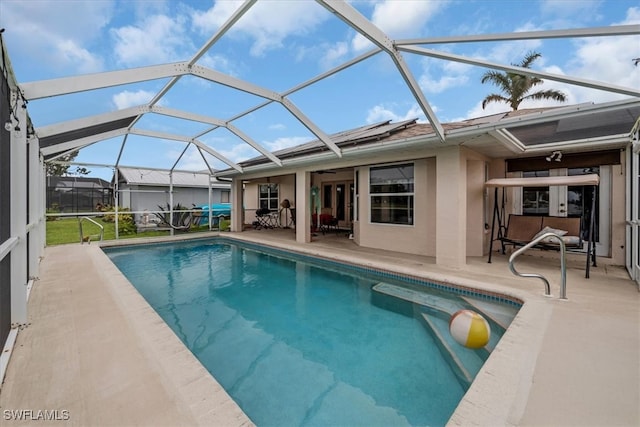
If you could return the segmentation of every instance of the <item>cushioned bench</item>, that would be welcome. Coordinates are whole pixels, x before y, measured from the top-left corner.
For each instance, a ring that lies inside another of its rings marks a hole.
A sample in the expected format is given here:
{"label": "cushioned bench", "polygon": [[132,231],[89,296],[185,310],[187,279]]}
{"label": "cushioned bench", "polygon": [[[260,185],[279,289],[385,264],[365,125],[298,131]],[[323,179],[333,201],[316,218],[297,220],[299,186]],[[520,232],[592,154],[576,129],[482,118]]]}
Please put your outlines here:
{"label": "cushioned bench", "polygon": [[[520,246],[524,246],[540,235],[548,232],[552,232],[560,236],[565,244],[566,250],[570,252],[586,252],[587,256],[587,260],[586,273],[588,278],[589,256],[589,251],[584,251],[584,243],[582,236],[587,235],[581,227],[581,218],[573,217],[530,216],[510,214],[506,229],[502,235],[498,237],[502,244],[502,253],[505,253],[505,245]],[[560,250],[560,245],[556,238],[547,238],[535,245],[534,248],[546,250]],[[594,245],[590,245],[593,266],[596,266],[595,250]]]}
{"label": "cushioned bench", "polygon": [[[516,215],[510,214],[505,234],[501,239],[506,244],[511,244],[517,246],[523,246],[533,240],[538,236],[547,232],[552,232],[561,236],[567,248],[577,248],[582,249],[583,245],[581,229],[581,219],[569,217],[533,216]],[[554,239],[545,239],[536,246],[546,246],[559,247],[559,243]]]}

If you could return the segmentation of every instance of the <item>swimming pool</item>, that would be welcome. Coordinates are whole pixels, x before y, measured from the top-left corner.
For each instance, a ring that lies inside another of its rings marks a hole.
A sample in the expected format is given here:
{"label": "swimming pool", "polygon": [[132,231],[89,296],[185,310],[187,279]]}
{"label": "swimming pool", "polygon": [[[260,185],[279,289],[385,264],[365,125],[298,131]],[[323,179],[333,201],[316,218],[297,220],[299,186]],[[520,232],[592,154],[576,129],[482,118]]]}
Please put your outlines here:
{"label": "swimming pool", "polygon": [[[472,379],[489,352],[469,350],[457,345],[446,335],[447,311],[468,305],[473,299],[508,319],[516,314],[518,306],[489,299],[481,300],[468,291],[458,296],[418,283],[358,268],[238,243],[222,239],[178,243],[105,248],[105,252],[185,344],[257,425],[444,425],[453,412]],[[490,346],[494,346],[502,331],[497,327]],[[437,303],[446,310],[433,308]]]}

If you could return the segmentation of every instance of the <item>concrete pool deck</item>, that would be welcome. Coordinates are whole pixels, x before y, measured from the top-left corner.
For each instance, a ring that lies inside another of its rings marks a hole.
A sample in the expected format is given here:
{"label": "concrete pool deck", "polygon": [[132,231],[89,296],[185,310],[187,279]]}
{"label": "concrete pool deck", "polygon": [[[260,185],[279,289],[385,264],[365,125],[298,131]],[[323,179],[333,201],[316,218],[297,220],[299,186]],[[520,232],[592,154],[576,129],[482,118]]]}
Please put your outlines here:
{"label": "concrete pool deck", "polygon": [[[436,266],[431,258],[360,248],[344,237],[324,236],[307,245],[296,244],[289,234],[276,230],[223,234],[227,236],[370,266],[505,293],[524,300],[525,305],[477,377],[449,422],[454,425],[640,425],[640,294],[623,267],[608,265],[601,259],[588,280],[584,278],[584,258],[567,263],[568,301],[558,300],[559,261],[527,255],[517,259],[519,271],[544,273],[552,283],[553,299],[544,297],[542,281],[515,277],[508,270],[505,256],[497,255],[491,265],[483,258],[470,258],[463,269],[447,269]],[[7,420],[11,410],[56,411],[61,421],[38,421],[36,425],[196,425],[245,426],[253,424],[124,278],[95,243],[90,245],[67,245],[47,248],[29,302],[29,324],[20,329],[0,393],[1,425],[31,424],[27,421]]]}

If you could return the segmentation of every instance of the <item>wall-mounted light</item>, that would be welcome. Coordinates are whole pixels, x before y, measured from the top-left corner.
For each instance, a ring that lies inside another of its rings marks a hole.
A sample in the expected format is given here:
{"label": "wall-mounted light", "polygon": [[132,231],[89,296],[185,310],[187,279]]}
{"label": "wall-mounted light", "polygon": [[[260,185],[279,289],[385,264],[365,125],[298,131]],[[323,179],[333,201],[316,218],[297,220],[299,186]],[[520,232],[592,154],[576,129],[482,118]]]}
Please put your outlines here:
{"label": "wall-mounted light", "polygon": [[546,161],[550,162],[553,161],[560,162],[562,158],[562,152],[560,151],[554,151],[550,156],[546,157]]}

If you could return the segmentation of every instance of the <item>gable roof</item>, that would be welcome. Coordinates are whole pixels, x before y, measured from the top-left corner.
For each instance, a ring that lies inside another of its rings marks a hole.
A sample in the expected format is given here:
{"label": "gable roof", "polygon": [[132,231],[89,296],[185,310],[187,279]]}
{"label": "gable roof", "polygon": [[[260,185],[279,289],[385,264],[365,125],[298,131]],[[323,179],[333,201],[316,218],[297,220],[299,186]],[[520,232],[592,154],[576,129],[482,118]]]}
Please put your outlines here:
{"label": "gable roof", "polygon": [[173,171],[171,180],[170,176],[170,172],[165,170],[148,169],[142,168],[118,167],[120,183],[131,185],[148,186],[169,186],[172,180],[174,186],[179,187],[195,187],[208,188],[210,181],[212,188],[229,188],[230,184],[211,177],[209,173]]}
{"label": "gable roof", "polygon": [[56,176],[47,176],[47,188],[66,189],[78,188],[87,189],[96,189],[100,190],[105,189],[111,189],[111,184],[107,181],[101,178],[89,177],[65,176],[64,177]]}

